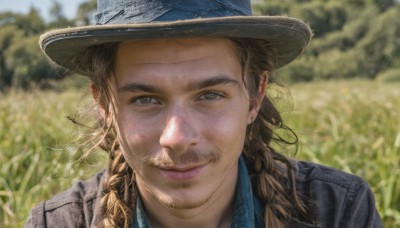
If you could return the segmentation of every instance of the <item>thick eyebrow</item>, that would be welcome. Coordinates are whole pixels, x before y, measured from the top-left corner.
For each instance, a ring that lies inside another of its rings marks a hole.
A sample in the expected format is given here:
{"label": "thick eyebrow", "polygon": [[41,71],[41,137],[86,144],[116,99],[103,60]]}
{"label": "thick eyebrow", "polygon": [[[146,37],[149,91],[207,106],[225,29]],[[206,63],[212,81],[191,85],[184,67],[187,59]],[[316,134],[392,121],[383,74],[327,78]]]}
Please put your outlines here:
{"label": "thick eyebrow", "polygon": [[137,83],[130,83],[118,88],[118,93],[131,92],[140,91],[152,93],[158,93],[162,91],[161,89],[154,86],[145,84]]}
{"label": "thick eyebrow", "polygon": [[225,75],[218,75],[218,76],[207,79],[202,81],[198,81],[190,82],[187,87],[186,89],[189,91],[192,90],[197,90],[213,86],[220,85],[227,85],[232,84],[230,85],[235,85],[239,86],[240,84],[238,81],[231,78]]}
{"label": "thick eyebrow", "polygon": [[[236,80],[232,79],[229,77],[225,75],[219,75],[215,77],[214,77],[204,80],[194,81],[189,83],[186,88],[187,91],[203,89],[204,88],[223,84],[224,85],[230,84],[239,86],[241,84]],[[153,93],[162,93],[163,89],[156,86],[146,84],[138,83],[133,82],[125,85],[118,88],[118,93],[131,92],[139,91]]]}

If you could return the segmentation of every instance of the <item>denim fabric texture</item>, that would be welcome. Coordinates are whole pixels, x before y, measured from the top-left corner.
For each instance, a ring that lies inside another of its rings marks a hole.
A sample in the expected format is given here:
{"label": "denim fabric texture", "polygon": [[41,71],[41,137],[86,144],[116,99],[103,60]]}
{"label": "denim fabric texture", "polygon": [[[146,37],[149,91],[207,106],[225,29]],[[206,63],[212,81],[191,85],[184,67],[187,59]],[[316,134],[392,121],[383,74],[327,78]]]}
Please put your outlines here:
{"label": "denim fabric texture", "polygon": [[99,0],[98,13],[95,15],[96,25],[113,24],[138,23],[144,23],[160,21],[172,21],[199,18],[205,18],[225,16],[252,15],[252,11],[250,1],[236,0],[210,0],[206,1],[188,0],[181,1],[171,0],[132,0],[104,1]]}
{"label": "denim fabric texture", "polygon": [[[311,223],[294,220],[290,221],[290,227],[365,228],[379,228],[383,227],[380,217],[376,209],[373,195],[367,184],[360,178],[328,167],[306,162],[294,162],[296,173],[298,191],[309,204],[315,220]],[[87,182],[78,182],[70,189],[57,195],[51,199],[37,205],[32,211],[24,227],[96,227],[101,217],[99,206],[102,190],[101,183],[107,174],[103,171]],[[256,195],[252,187],[244,159],[240,157],[239,164],[239,172],[234,203],[232,227],[237,228],[264,227],[263,214],[264,204]],[[143,228],[151,227],[139,198],[131,228]]]}

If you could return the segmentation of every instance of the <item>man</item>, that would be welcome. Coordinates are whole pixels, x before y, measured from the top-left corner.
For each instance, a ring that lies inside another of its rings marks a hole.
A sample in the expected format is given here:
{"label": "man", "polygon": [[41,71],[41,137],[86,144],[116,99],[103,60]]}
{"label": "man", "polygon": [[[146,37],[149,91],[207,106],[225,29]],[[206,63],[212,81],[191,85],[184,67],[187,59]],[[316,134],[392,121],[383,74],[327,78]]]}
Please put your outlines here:
{"label": "man", "polygon": [[98,0],[97,25],[57,30],[44,34],[40,41],[43,50],[53,61],[74,71],[89,76],[91,80],[91,90],[100,114],[99,127],[92,140],[109,153],[109,168],[87,182],[79,182],[74,187],[35,207],[28,220],[26,227],[236,227],[382,227],[370,189],[361,179],[329,168],[305,162],[291,161],[270,147],[272,140],[290,144],[274,134],[273,129],[279,128],[286,129],[279,114],[265,94],[269,76],[274,70],[287,64],[297,57],[307,45],[311,36],[309,27],[297,19],[282,17],[251,17],[250,2],[241,0],[188,1]]}

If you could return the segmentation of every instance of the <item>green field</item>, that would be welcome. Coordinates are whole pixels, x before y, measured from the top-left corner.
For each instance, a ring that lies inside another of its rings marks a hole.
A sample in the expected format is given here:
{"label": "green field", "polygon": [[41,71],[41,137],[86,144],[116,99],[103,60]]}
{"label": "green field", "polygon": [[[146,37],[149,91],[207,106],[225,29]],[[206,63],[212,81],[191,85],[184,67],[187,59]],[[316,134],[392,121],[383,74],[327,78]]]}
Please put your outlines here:
{"label": "green field", "polygon": [[[369,81],[351,81],[347,82],[318,82],[310,84],[299,84],[289,87],[293,102],[290,98],[275,101],[283,113],[288,125],[293,128],[299,137],[300,143],[296,156],[301,159],[331,166],[363,177],[370,185],[375,194],[378,209],[386,227],[400,227],[400,83],[382,84]],[[81,148],[76,140],[77,128],[65,117],[74,115],[76,107],[90,102],[90,98],[78,89],[71,89],[63,92],[47,91],[19,92],[11,91],[0,96],[0,227],[21,227],[26,219],[31,208],[36,204],[69,187],[75,180],[87,178],[105,166],[104,154],[79,162]],[[269,91],[272,97],[288,91],[274,87]]]}

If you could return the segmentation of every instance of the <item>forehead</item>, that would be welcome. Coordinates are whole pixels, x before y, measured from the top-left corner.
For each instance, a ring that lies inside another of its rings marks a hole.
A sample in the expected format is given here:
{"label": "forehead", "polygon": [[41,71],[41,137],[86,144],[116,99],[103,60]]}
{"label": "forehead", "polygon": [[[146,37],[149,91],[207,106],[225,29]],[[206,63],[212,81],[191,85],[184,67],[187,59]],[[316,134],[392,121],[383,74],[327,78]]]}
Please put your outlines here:
{"label": "forehead", "polygon": [[180,39],[162,39],[144,40],[128,41],[120,43],[117,51],[116,62],[117,66],[123,64],[123,62],[129,62],[129,64],[135,64],[158,63],[162,64],[177,63],[207,58],[214,58],[237,59],[235,48],[231,40],[224,38],[184,38]]}
{"label": "forehead", "polygon": [[241,67],[236,54],[236,48],[231,40],[223,38],[187,38],[183,39],[159,39],[149,40],[127,41],[119,44],[116,55],[114,65],[115,63],[114,72],[118,86],[135,81],[162,83],[166,80],[170,80],[189,83],[190,80],[201,80],[218,75],[229,75],[239,80],[241,76]]}

